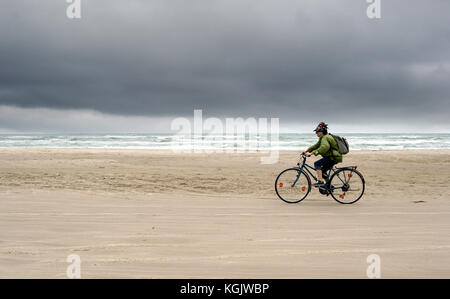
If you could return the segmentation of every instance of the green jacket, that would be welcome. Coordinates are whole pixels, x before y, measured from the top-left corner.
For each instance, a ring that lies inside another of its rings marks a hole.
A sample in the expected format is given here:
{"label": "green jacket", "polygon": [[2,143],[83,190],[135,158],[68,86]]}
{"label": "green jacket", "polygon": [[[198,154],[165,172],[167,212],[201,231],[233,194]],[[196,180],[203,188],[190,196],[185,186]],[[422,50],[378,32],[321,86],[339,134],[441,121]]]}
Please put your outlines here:
{"label": "green jacket", "polygon": [[342,154],[339,153],[338,148],[337,142],[335,140],[331,135],[327,134],[328,135],[322,135],[317,143],[307,149],[307,151],[312,153],[317,156],[319,154],[324,157],[329,157],[334,161],[338,163],[342,162]]}

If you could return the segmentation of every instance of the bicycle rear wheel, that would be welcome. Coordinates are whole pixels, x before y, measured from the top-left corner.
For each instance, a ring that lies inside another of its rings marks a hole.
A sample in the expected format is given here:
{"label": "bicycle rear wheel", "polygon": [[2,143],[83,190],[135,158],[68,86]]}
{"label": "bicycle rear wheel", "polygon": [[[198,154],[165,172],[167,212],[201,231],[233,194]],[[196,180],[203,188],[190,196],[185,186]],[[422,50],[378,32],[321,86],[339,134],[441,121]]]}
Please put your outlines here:
{"label": "bicycle rear wheel", "polygon": [[355,169],[350,167],[348,168],[342,168],[336,171],[332,176],[329,183],[330,193],[334,199],[338,202],[342,204],[351,204],[357,202],[362,196],[364,192],[365,188],[365,181],[361,173],[360,173]]}
{"label": "bicycle rear wheel", "polygon": [[296,168],[291,168],[285,170],[279,174],[275,182],[275,190],[277,194],[280,199],[287,203],[297,203],[303,200],[308,195],[311,190],[311,182],[309,177],[304,171],[300,172],[300,169]]}

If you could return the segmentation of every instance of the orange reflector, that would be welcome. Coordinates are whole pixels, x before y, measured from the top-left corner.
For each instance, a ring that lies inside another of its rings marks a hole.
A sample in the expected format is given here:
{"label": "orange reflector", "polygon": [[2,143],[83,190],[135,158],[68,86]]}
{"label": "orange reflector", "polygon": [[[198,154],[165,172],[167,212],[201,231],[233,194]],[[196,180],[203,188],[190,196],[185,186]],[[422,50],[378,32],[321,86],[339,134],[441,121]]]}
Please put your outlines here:
{"label": "orange reflector", "polygon": [[283,183],[280,183],[279,186],[282,187],[283,187]]}
{"label": "orange reflector", "polygon": [[304,191],[307,189],[304,187],[302,187],[301,190]]}
{"label": "orange reflector", "polygon": [[339,196],[341,197],[339,198],[344,199],[344,196],[342,195]]}
{"label": "orange reflector", "polygon": [[348,174],[348,177],[352,177],[352,174]]}

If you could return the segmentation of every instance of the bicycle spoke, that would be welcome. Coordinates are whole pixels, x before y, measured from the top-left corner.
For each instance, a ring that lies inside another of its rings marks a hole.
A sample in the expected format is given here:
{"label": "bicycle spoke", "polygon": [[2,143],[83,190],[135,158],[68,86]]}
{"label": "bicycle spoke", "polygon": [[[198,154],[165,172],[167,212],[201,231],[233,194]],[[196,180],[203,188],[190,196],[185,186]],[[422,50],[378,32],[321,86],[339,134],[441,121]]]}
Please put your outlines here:
{"label": "bicycle spoke", "polygon": [[350,172],[348,175],[348,181],[347,179],[346,183],[349,184],[351,179],[353,176],[353,172]]}
{"label": "bicycle spoke", "polygon": [[310,182],[305,174],[299,172],[299,170],[294,168],[286,170],[279,175],[276,181],[275,189],[279,197],[284,201],[290,203],[295,203],[300,201],[306,197],[310,190]]}
{"label": "bicycle spoke", "polygon": [[337,171],[331,180],[330,185],[333,187],[331,193],[334,199],[341,203],[352,203],[358,200],[362,195],[364,191],[364,182],[361,176],[358,172],[353,169],[342,169]]}

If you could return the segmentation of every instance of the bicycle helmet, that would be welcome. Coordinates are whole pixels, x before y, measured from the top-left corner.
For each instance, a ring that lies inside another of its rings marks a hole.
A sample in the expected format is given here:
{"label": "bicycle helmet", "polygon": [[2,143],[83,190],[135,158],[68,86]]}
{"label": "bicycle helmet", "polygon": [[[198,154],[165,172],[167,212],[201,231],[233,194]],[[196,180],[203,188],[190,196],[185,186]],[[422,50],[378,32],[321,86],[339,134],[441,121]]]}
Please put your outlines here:
{"label": "bicycle helmet", "polygon": [[317,129],[312,130],[315,132],[324,132],[328,130],[328,125],[326,123],[322,122],[320,122],[316,128]]}

